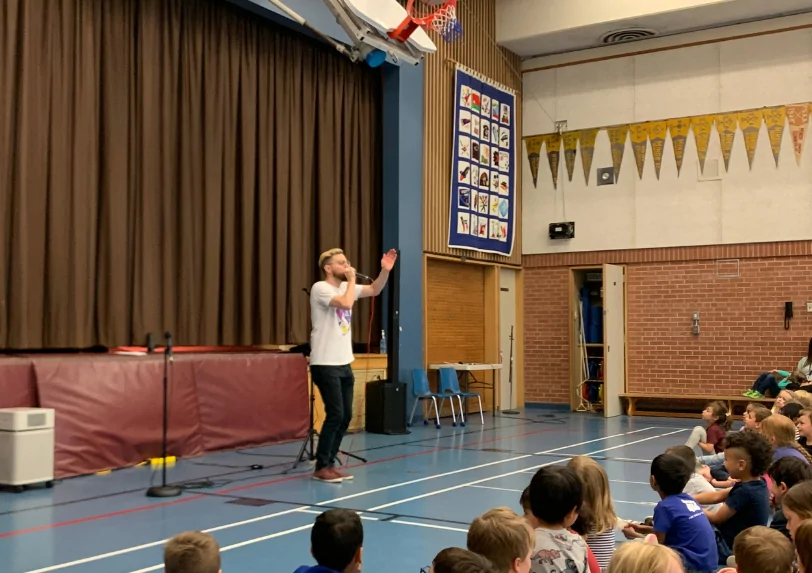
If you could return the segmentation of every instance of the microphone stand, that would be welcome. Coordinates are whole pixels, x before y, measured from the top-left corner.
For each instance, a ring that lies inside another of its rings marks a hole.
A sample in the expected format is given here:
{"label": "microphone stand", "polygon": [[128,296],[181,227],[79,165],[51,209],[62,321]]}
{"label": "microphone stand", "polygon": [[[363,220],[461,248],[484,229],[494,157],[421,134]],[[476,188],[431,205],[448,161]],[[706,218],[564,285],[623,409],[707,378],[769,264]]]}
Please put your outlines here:
{"label": "microphone stand", "polygon": [[163,391],[163,417],[162,452],[162,481],[160,486],[153,486],[149,487],[146,493],[146,497],[155,497],[160,498],[175,497],[181,495],[183,490],[180,487],[167,485],[167,468],[168,414],[168,380],[169,362],[173,361],[172,346],[172,337],[170,333],[166,331],[165,336],[167,345],[164,354]]}
{"label": "microphone stand", "polygon": [[513,404],[512,402],[513,396],[513,343],[514,339],[513,330],[514,326],[511,326],[510,341],[509,368],[509,381],[508,381],[510,388],[510,401],[509,405],[510,409],[502,411],[503,414],[510,415],[518,415],[520,412],[517,410],[512,408]]}

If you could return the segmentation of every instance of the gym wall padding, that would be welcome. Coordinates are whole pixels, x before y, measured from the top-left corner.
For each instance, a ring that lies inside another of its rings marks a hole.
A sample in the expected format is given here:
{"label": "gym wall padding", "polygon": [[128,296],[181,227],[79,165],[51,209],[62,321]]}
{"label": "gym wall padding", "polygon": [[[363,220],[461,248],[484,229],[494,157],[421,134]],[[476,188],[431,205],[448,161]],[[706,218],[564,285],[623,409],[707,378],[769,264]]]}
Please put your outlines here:
{"label": "gym wall padding", "polygon": [[[55,477],[61,478],[132,466],[161,454],[163,378],[163,355],[139,357],[103,355],[99,356],[58,356],[0,359],[0,407],[11,407],[15,405],[55,408],[56,412]],[[308,424],[307,362],[303,355],[273,353],[249,354],[192,354],[175,356],[170,368],[168,454],[180,457],[198,456],[212,451],[270,444],[305,437]],[[30,380],[35,382],[38,401],[21,403],[31,397]]]}

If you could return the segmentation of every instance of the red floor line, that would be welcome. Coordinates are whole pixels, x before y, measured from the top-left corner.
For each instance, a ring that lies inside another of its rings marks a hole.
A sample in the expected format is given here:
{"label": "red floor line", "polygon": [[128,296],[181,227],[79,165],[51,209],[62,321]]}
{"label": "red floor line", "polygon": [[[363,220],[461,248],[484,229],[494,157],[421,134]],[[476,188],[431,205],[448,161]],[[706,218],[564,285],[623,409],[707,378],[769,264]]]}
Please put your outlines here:
{"label": "red floor line", "polygon": [[[169,501],[80,518],[72,520],[2,533],[0,533],[0,539],[47,530],[86,523],[98,520],[131,514],[158,508],[181,504],[208,497],[203,495],[193,495],[191,496]],[[374,465],[433,453],[496,442],[502,440],[564,430],[548,429],[516,434],[449,447],[436,447],[430,450],[401,455],[348,466],[349,468]],[[269,485],[301,479],[310,478],[311,474],[306,473],[236,487],[216,492],[220,494],[226,494]]]}

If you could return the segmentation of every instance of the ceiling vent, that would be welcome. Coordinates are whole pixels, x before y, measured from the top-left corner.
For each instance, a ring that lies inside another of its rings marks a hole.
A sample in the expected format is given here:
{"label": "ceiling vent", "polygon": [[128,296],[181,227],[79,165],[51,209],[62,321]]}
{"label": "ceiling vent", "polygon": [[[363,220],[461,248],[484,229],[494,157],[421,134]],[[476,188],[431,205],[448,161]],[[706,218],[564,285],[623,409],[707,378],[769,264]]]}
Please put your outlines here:
{"label": "ceiling vent", "polygon": [[609,32],[601,36],[601,44],[614,44],[623,43],[650,38],[657,35],[656,31],[647,28],[633,27]]}

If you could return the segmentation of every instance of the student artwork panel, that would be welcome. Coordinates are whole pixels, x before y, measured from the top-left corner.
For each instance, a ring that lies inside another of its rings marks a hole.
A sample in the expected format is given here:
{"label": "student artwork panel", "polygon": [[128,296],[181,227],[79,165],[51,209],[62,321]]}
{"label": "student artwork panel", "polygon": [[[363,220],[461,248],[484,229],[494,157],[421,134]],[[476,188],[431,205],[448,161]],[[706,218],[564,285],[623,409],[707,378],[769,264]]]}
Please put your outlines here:
{"label": "student artwork panel", "polygon": [[515,174],[514,141],[515,110],[516,100],[514,92],[459,66],[455,72],[455,105],[452,163],[455,167],[451,178],[450,201],[449,247],[510,256],[513,250],[516,228]]}

